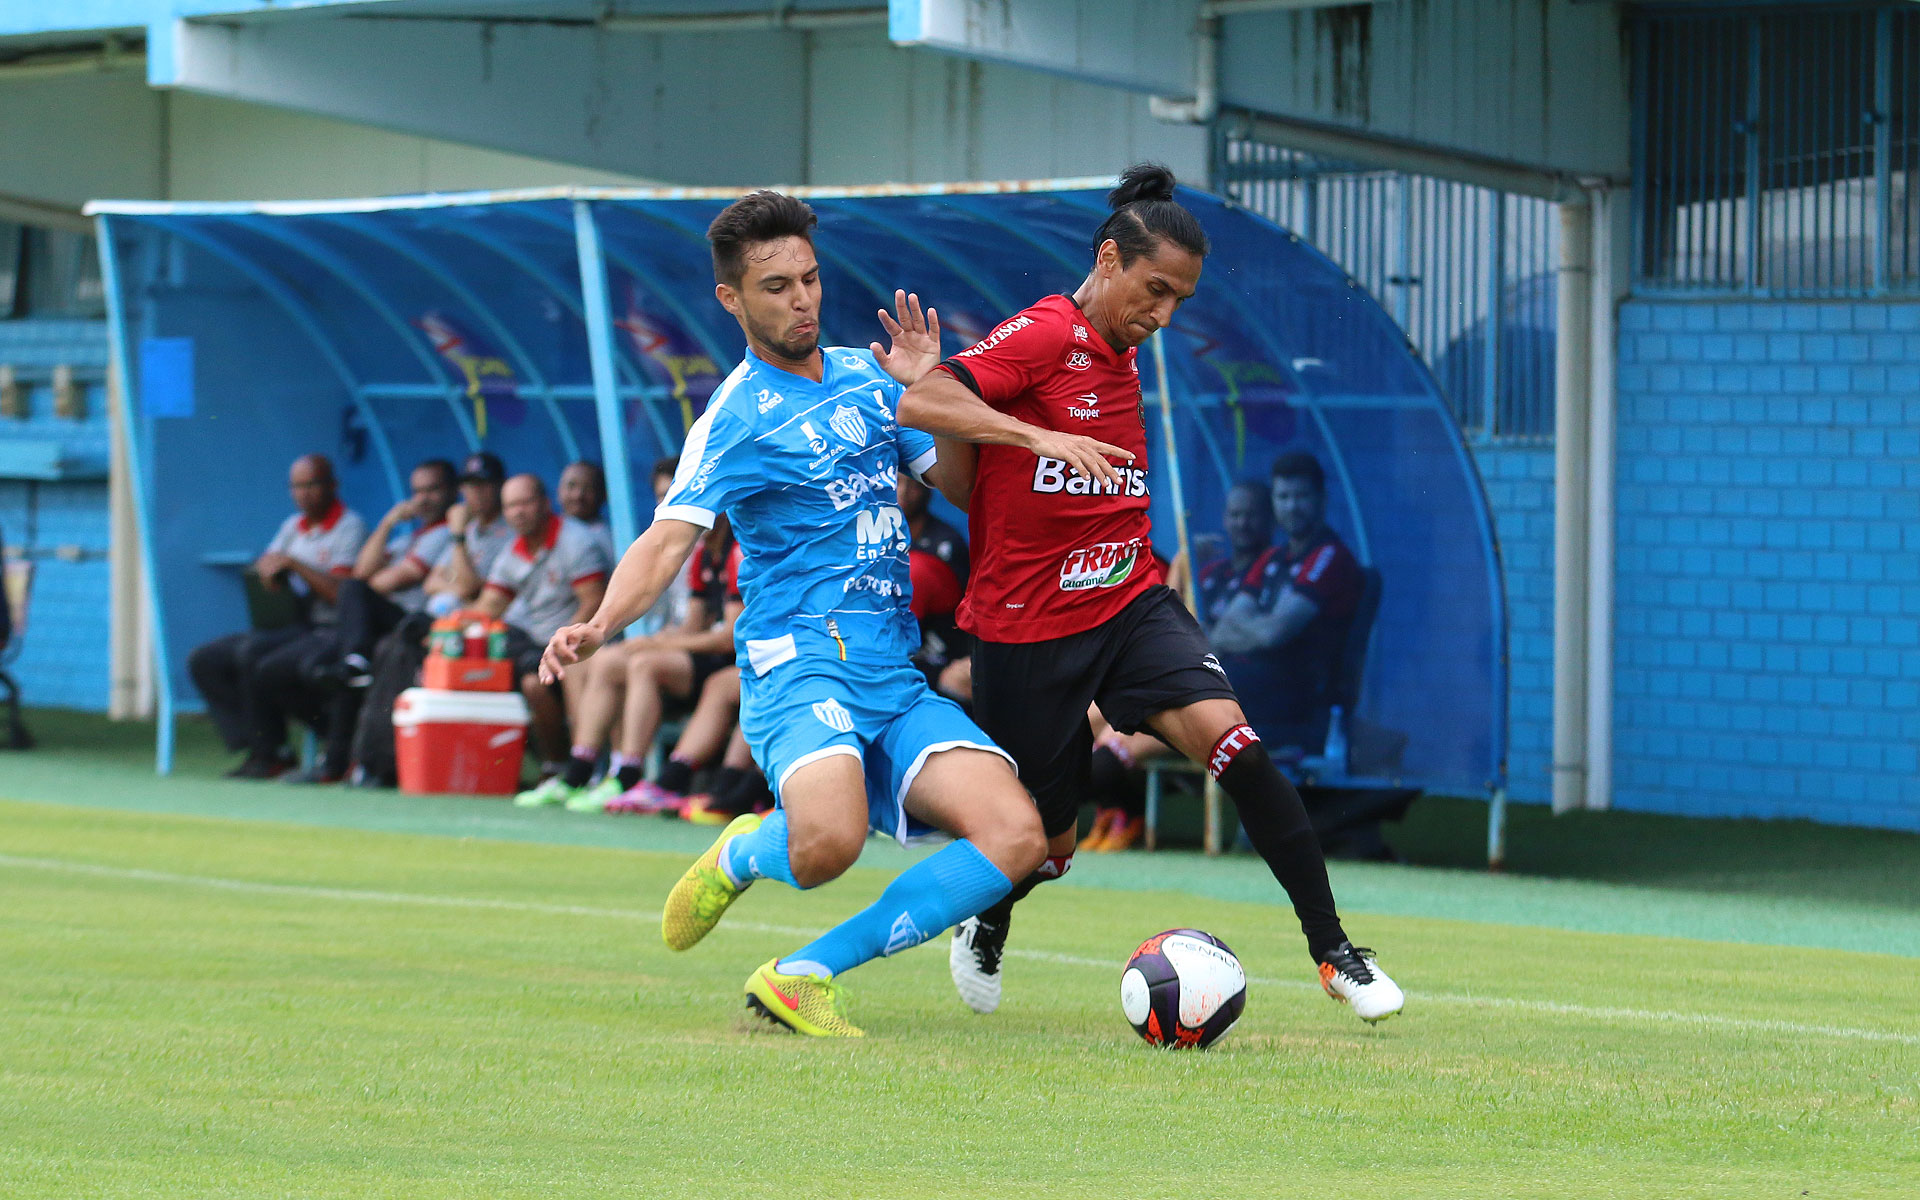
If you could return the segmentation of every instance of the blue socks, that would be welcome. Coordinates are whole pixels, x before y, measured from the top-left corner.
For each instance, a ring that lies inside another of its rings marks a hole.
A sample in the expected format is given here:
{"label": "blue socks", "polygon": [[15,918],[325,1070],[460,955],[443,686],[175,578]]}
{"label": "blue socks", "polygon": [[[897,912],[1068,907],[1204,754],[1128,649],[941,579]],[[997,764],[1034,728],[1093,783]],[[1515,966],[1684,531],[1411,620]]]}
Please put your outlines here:
{"label": "blue socks", "polygon": [[744,886],[756,879],[774,879],[794,887],[799,887],[792,873],[788,853],[788,825],[785,810],[777,808],[762,821],[756,830],[733,838],[724,846],[720,858],[721,868],[737,886]]}
{"label": "blue socks", "polygon": [[[877,957],[892,955],[926,941],[994,903],[1011,889],[1011,881],[969,841],[959,840],[909,868],[889,885],[875,903],[795,953],[782,958],[778,968],[786,972],[802,965],[835,976]],[[784,821],[780,836],[782,868],[786,869]]]}

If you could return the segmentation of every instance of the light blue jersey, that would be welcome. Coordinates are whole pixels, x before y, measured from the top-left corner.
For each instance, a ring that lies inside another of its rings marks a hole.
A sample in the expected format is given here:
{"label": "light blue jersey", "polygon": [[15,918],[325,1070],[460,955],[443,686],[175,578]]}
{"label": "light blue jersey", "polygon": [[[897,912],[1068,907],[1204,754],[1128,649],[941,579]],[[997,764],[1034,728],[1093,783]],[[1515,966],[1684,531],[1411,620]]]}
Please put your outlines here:
{"label": "light blue jersey", "polygon": [[711,527],[718,512],[727,512],[743,555],[738,581],[746,606],[735,627],[741,670],[758,676],[797,656],[903,664],[921,640],[909,604],[909,531],[897,500],[898,472],[904,468],[918,476],[935,462],[932,436],[899,426],[894,411],[904,388],[885,373],[866,349],[824,348],[820,383],[769,365],[748,350],[688,434],[677,474],[655,515]]}
{"label": "light blue jersey", "polygon": [[851,755],[864,766],[870,827],[903,841],[928,831],[908,819],[905,798],[931,755],[953,748],[974,748],[1006,757],[952,701],[934,694],[908,658],[921,639],[910,606],[909,531],[896,499],[899,470],[922,474],[937,457],[931,436],[898,426],[894,410],[902,388],[877,365],[869,351],[830,347],[820,384],[771,366],[752,354],[728,377],[688,436],[675,480],[655,515],[710,527],[719,511],[727,512],[742,553],[739,581],[746,606],[735,627],[742,688],[740,728],[778,798],[794,771],[828,756]]}

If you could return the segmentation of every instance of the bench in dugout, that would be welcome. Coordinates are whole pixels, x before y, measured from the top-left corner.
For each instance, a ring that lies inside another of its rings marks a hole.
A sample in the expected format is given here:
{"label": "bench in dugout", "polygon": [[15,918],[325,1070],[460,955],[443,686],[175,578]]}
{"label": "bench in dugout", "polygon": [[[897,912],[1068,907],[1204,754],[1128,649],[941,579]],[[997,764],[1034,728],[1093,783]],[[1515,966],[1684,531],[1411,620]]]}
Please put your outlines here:
{"label": "bench in dugout", "polygon": [[[1383,581],[1378,569],[1366,567],[1363,592],[1350,629],[1330,702],[1341,706],[1346,716],[1348,738],[1358,770],[1350,774],[1346,764],[1327,763],[1322,747],[1295,766],[1276,758],[1284,773],[1309,796],[1309,814],[1323,846],[1359,829],[1370,829],[1383,819],[1398,819],[1418,792],[1396,787],[1383,787],[1375,776],[1381,761],[1397,764],[1406,737],[1390,730],[1363,728],[1356,718],[1373,628],[1379,608]],[[1225,852],[1229,827],[1221,791],[1203,766],[1178,755],[1149,761],[1145,768],[1145,849],[1158,849],[1161,817],[1168,798],[1198,795],[1203,808],[1202,847],[1209,856]],[[1347,794],[1330,804],[1315,804],[1321,791]]]}

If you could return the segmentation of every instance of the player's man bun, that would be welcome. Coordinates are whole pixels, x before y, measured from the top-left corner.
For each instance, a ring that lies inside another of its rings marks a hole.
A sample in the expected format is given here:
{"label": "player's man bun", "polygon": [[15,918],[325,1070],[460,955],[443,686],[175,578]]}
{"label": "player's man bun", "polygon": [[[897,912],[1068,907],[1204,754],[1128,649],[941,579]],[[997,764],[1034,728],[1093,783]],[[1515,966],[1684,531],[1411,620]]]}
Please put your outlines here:
{"label": "player's man bun", "polygon": [[1109,192],[1107,200],[1110,208],[1118,210],[1138,201],[1172,201],[1177,181],[1173,172],[1163,165],[1144,161],[1129,167],[1121,176],[1118,185]]}
{"label": "player's man bun", "polygon": [[1197,218],[1173,198],[1177,181],[1173,172],[1163,165],[1145,162],[1128,167],[1106,199],[1113,210],[1094,237],[1095,251],[1109,239],[1116,244],[1123,268],[1144,255],[1152,255],[1162,242],[1170,242],[1203,259],[1209,250],[1209,241]]}

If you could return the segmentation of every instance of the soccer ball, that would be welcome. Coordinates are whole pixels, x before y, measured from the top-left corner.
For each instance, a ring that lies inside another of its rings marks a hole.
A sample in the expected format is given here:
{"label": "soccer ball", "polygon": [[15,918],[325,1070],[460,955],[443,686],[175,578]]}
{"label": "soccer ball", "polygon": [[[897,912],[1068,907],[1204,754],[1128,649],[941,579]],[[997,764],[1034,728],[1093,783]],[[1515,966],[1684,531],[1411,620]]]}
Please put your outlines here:
{"label": "soccer ball", "polygon": [[1245,1006],[1246,978],[1243,966],[1223,941],[1194,929],[1172,929],[1145,940],[1130,958],[1121,981],[1121,1004],[1126,1019],[1149,1044],[1174,1048],[1205,1048],[1225,1035],[1237,1023]]}

